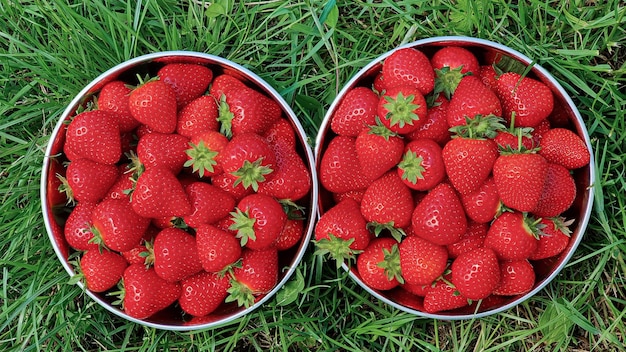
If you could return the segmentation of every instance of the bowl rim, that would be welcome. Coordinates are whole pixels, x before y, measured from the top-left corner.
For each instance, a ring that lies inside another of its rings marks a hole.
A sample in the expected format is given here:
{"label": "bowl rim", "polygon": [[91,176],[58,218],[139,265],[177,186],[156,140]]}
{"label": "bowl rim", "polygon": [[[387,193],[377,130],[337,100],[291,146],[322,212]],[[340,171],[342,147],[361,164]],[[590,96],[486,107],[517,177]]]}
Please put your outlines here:
{"label": "bowl rim", "polygon": [[294,128],[304,153],[305,163],[310,172],[311,179],[309,219],[304,230],[303,236],[288,269],[282,272],[282,278],[272,290],[248,308],[240,309],[235,313],[207,323],[188,325],[172,325],[134,318],[114,306],[89,290],[80,281],[76,284],[93,299],[110,312],[120,317],[138,324],[163,330],[180,331],[204,330],[217,328],[228,324],[252,312],[274,297],[277,292],[286,284],[296,270],[305,254],[315,226],[318,203],[318,187],[317,174],[315,170],[315,158],[306,133],[297,116],[285,99],[268,83],[255,73],[239,64],[219,56],[201,52],[181,50],[172,50],[151,53],[138,56],[125,61],[114,66],[97,76],[78,92],[62,113],[50,135],[43,160],[42,173],[40,181],[40,198],[45,227],[50,241],[58,259],[68,274],[73,277],[76,273],[63,254],[53,234],[52,221],[47,204],[47,184],[51,162],[53,145],[67,118],[73,114],[84,98],[96,87],[108,78],[121,73],[138,65],[146,64],[154,60],[166,57],[189,58],[198,58],[207,60],[209,64],[231,69],[241,74],[276,100]]}
{"label": "bowl rim", "polygon": [[[594,201],[594,189],[596,184],[596,169],[593,151],[588,131],[580,114],[572,99],[559,82],[545,69],[527,56],[514,49],[493,41],[479,38],[463,36],[440,36],[426,38],[407,43],[390,50],[373,59],[350,78],[339,92],[326,112],[315,141],[316,168],[321,158],[321,153],[324,143],[325,133],[329,131],[331,118],[341,100],[349,90],[355,86],[359,79],[395,51],[404,48],[417,48],[429,45],[435,45],[440,46],[450,44],[465,46],[481,46],[500,51],[531,67],[531,71],[546,79],[563,99],[572,112],[577,122],[582,128],[577,128],[578,135],[583,139],[590,153],[589,174],[589,182],[585,201],[587,206],[580,210],[583,217],[579,219],[576,229],[579,233],[566,255],[560,258],[560,263],[534,288],[530,291],[501,306],[472,314],[444,314],[428,313],[399,304],[366,285],[346,264],[342,264],[343,269],[348,271],[350,277],[369,293],[384,302],[402,311],[426,318],[445,320],[463,320],[481,318],[508,310],[518,305],[538,293],[556,277],[569,262],[581,241],[588,225]],[[318,205],[318,220],[321,215],[322,207]]]}

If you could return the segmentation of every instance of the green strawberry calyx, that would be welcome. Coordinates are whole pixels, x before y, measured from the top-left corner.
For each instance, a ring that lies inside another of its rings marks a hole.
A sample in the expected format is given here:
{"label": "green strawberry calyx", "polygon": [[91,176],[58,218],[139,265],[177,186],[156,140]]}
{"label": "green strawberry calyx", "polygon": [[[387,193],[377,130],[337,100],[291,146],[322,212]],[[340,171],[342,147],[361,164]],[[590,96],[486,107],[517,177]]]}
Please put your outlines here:
{"label": "green strawberry calyx", "polygon": [[398,245],[394,244],[390,250],[383,248],[384,259],[376,265],[383,270],[386,276],[387,276],[388,280],[392,280],[395,278],[400,284],[404,284],[404,280],[401,274],[400,261],[400,255]]}
{"label": "green strawberry calyx", "polygon": [[380,223],[375,221],[371,221],[366,225],[367,229],[373,232],[377,238],[383,231],[388,231],[394,239],[399,243],[406,234],[403,229],[395,227],[393,221],[385,223]]}
{"label": "green strawberry calyx", "polygon": [[449,129],[450,132],[454,133],[453,138],[458,137],[473,139],[491,139],[495,138],[498,132],[506,130],[504,123],[504,118],[491,114],[486,116],[480,115],[476,115],[473,117],[466,116],[466,124],[455,126]]}
{"label": "green strawberry calyx", "polygon": [[262,165],[263,159],[264,158],[260,158],[251,163],[249,160],[245,160],[243,164],[239,169],[230,173],[236,178],[234,184],[232,185],[236,186],[241,183],[245,189],[252,188],[256,193],[258,190],[259,184],[266,180],[265,176],[272,173],[273,169],[268,166]]}
{"label": "green strawberry calyx", "polygon": [[368,134],[376,135],[379,136],[383,137],[386,141],[388,141],[390,137],[397,137],[400,135],[399,134],[393,131],[388,128],[383,124],[378,116],[376,116],[376,124],[374,125],[368,125],[369,131],[368,129]]}
{"label": "green strawberry calyx", "polygon": [[421,106],[413,103],[416,95],[409,95],[405,97],[403,93],[399,92],[395,98],[388,96],[383,96],[387,103],[383,105],[388,112],[385,118],[390,120],[390,126],[398,125],[399,129],[407,125],[413,125],[413,122],[419,120],[420,118],[414,111]]}
{"label": "green strawberry calyx", "polygon": [[452,95],[456,89],[462,78],[468,75],[471,75],[471,72],[461,73],[463,66],[452,69],[446,66],[439,69],[435,69],[435,84],[433,92],[433,95],[436,96],[440,93],[443,93],[446,99],[450,100]]}
{"label": "green strawberry calyx", "polygon": [[542,220],[542,218],[536,218],[532,216],[527,213],[523,213],[523,223],[522,225],[525,231],[529,234],[538,239],[542,233],[540,224]]}
{"label": "green strawberry calyx", "polygon": [[356,255],[362,252],[361,250],[355,250],[349,247],[354,242],[355,238],[347,239],[342,239],[333,235],[332,233],[328,233],[328,238],[323,238],[317,241],[313,241],[316,247],[315,255],[323,256],[328,255],[336,261],[336,266],[338,270],[345,262],[349,267],[353,259],[355,259]]}
{"label": "green strawberry calyx", "polygon": [[220,124],[220,132],[228,138],[232,138],[232,121],[235,115],[231,112],[230,107],[226,101],[226,95],[222,94],[219,101],[218,108],[218,117],[217,119]]}
{"label": "green strawberry calyx", "polygon": [[229,294],[225,300],[226,303],[233,302],[237,302],[238,306],[244,306],[247,308],[254,304],[255,300],[255,292],[248,286],[238,281],[234,278],[231,278],[230,282],[231,286],[229,287],[227,291]]}
{"label": "green strawberry calyx", "polygon": [[251,217],[248,211],[243,211],[237,208],[235,211],[230,213],[233,223],[229,227],[230,230],[236,231],[236,238],[240,239],[241,246],[245,246],[249,240],[256,241],[256,235],[254,227],[256,220],[254,217]]}
{"label": "green strawberry calyx", "polygon": [[59,180],[61,183],[58,188],[59,192],[63,194],[65,194],[67,201],[66,200],[66,205],[70,206],[75,204],[76,202],[75,200],[73,191],[65,177],[58,173],[57,172],[56,176]]}
{"label": "green strawberry calyx", "polygon": [[204,177],[205,173],[213,173],[218,162],[217,162],[216,158],[219,153],[211,149],[205,145],[204,141],[200,141],[197,145],[190,142],[190,148],[185,151],[189,159],[184,163],[184,167],[192,167],[192,171],[202,177]]}
{"label": "green strawberry calyx", "polygon": [[409,150],[404,154],[403,158],[398,165],[398,168],[403,171],[401,178],[415,185],[419,180],[424,179],[423,174],[426,170],[422,164],[424,159],[416,153],[410,150]]}

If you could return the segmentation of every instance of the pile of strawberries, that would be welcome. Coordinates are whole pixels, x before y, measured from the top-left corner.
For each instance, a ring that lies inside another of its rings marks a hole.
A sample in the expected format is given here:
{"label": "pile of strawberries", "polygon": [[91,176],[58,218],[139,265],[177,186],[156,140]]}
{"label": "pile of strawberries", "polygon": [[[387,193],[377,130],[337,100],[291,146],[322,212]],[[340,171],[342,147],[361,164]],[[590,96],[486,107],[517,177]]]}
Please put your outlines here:
{"label": "pile of strawberries", "polygon": [[325,205],[315,231],[317,252],[336,258],[338,264],[355,261],[354,271],[366,285],[409,307],[429,313],[456,310],[488,309],[533,289],[543,259],[557,257],[568,246],[570,230],[574,220],[567,217],[578,193],[573,173],[589,164],[590,154],[584,142],[573,130],[569,118],[547,85],[521,72],[501,72],[501,55],[478,56],[464,47],[448,46],[439,48],[430,56],[415,48],[403,48],[395,51],[382,62],[382,67],[376,76],[347,91],[331,116],[329,133],[318,164],[320,181],[332,200]]}
{"label": "pile of strawberries", "polygon": [[240,306],[248,307],[272,290],[277,284],[282,266],[294,256],[293,248],[301,242],[308,213],[303,205],[310,201],[311,173],[300,153],[296,132],[277,102],[237,77],[202,64],[186,62],[159,63],[155,78],[140,79],[134,87],[121,80],[106,83],[88,107],[76,113],[64,127],[63,155],[68,160],[56,171],[71,210],[63,227],[64,240],[74,250],[79,277],[90,291],[120,296],[121,310],[138,320],[148,318],[169,307],[179,309],[185,319],[201,320],[221,307],[223,311]]}

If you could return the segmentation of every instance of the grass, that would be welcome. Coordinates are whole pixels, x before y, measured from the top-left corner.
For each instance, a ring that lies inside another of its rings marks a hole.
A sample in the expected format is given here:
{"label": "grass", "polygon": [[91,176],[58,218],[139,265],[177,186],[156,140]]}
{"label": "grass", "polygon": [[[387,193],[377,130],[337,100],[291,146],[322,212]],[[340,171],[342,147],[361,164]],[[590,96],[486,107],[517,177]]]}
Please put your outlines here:
{"label": "grass", "polygon": [[[349,1],[303,0],[299,1],[167,0],[70,2],[65,0],[0,1],[0,144],[0,350],[7,351],[164,351],[262,350],[283,351],[315,350],[330,351],[623,351],[626,340],[626,184],[624,172],[626,125],[626,4],[622,1],[483,0],[385,1],[361,0]],[[342,273],[308,252],[299,268],[307,286],[294,302],[285,306],[272,299],[264,308],[221,329],[192,332],[173,332],[151,329],[119,319],[96,304],[76,286],[67,284],[68,277],[54,255],[40,215],[39,185],[40,169],[48,136],[64,108],[83,85],[113,65],[144,53],[166,50],[194,50],[223,56],[250,69],[272,84],[292,106],[313,141],[326,110],[343,84],[368,61],[399,45],[422,38],[442,35],[470,35],[499,42],[526,54],[550,71],[571,95],[586,122],[595,151],[598,180],[594,210],[585,238],[564,272],[535,297],[508,311],[479,320],[445,321],[418,318],[377,301]]]}

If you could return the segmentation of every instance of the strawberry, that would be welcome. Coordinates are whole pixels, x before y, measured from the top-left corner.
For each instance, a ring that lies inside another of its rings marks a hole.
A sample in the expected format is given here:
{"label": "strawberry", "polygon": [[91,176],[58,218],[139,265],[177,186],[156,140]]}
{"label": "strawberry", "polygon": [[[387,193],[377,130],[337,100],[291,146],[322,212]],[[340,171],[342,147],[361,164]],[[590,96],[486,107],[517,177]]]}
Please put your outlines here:
{"label": "strawberry", "polygon": [[360,211],[360,204],[350,198],[346,198],[332,207],[322,214],[315,228],[315,241],[318,254],[328,254],[337,261],[338,267],[347,259],[354,258],[354,255],[365,249],[368,245],[371,239],[371,235],[367,228],[367,223]]}
{"label": "strawberry", "polygon": [[400,256],[398,248],[398,242],[392,238],[387,237],[373,239],[357,259],[357,271],[362,281],[368,286],[376,290],[390,290],[397,286],[404,281],[401,275],[400,268]]}
{"label": "strawberry", "polygon": [[259,184],[258,193],[265,194],[278,199],[288,199],[292,201],[298,200],[306,196],[309,192],[311,188],[311,175],[309,170],[298,153],[296,152],[294,139],[294,144],[290,141],[285,140],[284,143],[277,141],[269,143],[276,157],[276,167],[271,178],[267,181]]}
{"label": "strawberry", "polygon": [[232,91],[244,90],[249,88],[240,78],[236,77],[232,74],[221,74],[215,77],[209,89],[209,94],[214,97],[215,97],[217,101],[224,95]]}
{"label": "strawberry", "polygon": [[217,273],[234,264],[241,256],[242,249],[239,240],[231,233],[221,230],[213,225],[205,224],[200,226],[196,230],[196,239],[199,258],[205,271]]}
{"label": "strawberry", "polygon": [[171,216],[182,217],[191,214],[192,210],[191,204],[180,182],[170,170],[162,167],[154,167],[144,171],[138,178],[135,189],[132,194],[132,209],[138,214],[147,218],[155,218]]}
{"label": "strawberry", "polygon": [[360,132],[370,125],[374,125],[378,107],[379,97],[371,89],[364,87],[355,87],[348,91],[335,110],[330,122],[330,127],[332,131],[341,136],[354,137],[358,136]]}
{"label": "strawberry", "polygon": [[494,140],[498,145],[500,149],[521,149],[522,147],[528,150],[533,149],[535,145],[532,135],[532,128],[521,128],[517,127],[512,131],[499,131],[494,138]]}
{"label": "strawberry", "polygon": [[251,188],[256,192],[260,183],[267,181],[272,175],[276,167],[276,156],[273,150],[265,140],[259,135],[255,133],[243,133],[234,136],[224,148],[221,153],[220,161],[224,171],[227,175],[235,180],[234,185],[241,183],[246,189]]}
{"label": "strawberry", "polygon": [[322,156],[319,168],[319,176],[322,186],[333,193],[341,193],[349,191],[367,188],[373,180],[368,178],[363,172],[361,168],[356,150],[356,139],[351,137],[339,136],[335,136],[330,142]]}
{"label": "strawberry", "polygon": [[186,63],[171,63],[161,67],[157,73],[160,80],[169,85],[175,90],[177,105],[180,108],[185,106],[205,93],[209,85],[213,79],[213,73],[210,68],[202,65]]}
{"label": "strawberry", "polygon": [[566,211],[573,203],[576,197],[577,190],[575,181],[569,170],[561,165],[549,163],[547,167],[547,171],[542,193],[536,206],[531,212],[538,217],[555,217]]}
{"label": "strawberry", "polygon": [[538,245],[536,220],[529,217],[520,212],[505,212],[494,220],[487,233],[484,244],[485,247],[493,249],[500,260],[519,260],[526,259],[534,252]]}
{"label": "strawberry", "polygon": [[[398,242],[403,234],[399,229],[409,226],[411,222],[412,213],[414,206],[412,195],[410,190],[402,181],[396,172],[390,171],[372,183],[366,190],[363,197],[360,208],[364,218],[374,226],[389,229]],[[375,233],[377,234],[383,229],[377,229]]]}
{"label": "strawberry", "polygon": [[224,301],[228,294],[228,290],[230,287],[230,281],[228,276],[207,272],[200,272],[181,281],[181,289],[182,293],[178,300],[182,310],[186,313],[191,315],[200,317],[205,316],[215,311]]}
{"label": "strawberry", "polygon": [[428,139],[418,139],[405,144],[403,158],[398,164],[397,173],[405,184],[412,189],[420,191],[426,191],[433,188],[442,181],[446,175],[442,155],[442,149],[435,141]]}
{"label": "strawberry", "polygon": [[181,285],[177,282],[169,282],[159,277],[153,268],[147,268],[142,264],[134,264],[127,267],[122,277],[124,286],[123,292],[123,309],[125,313],[134,318],[139,319],[145,319],[166,308],[178,300],[181,295]]}
{"label": "strawberry", "polygon": [[523,212],[529,212],[535,209],[542,194],[548,167],[548,163],[541,155],[530,152],[504,151],[497,159],[493,165],[493,178],[501,200],[504,205],[510,208]]}
{"label": "strawberry", "polygon": [[500,268],[497,255],[492,249],[484,247],[480,247],[468,252],[461,253],[451,264],[451,281],[462,296],[468,299],[477,300],[485,298],[491,294],[498,284],[500,280]]}
{"label": "strawberry", "polygon": [[291,248],[298,244],[304,235],[304,220],[300,218],[292,218],[288,217],[275,244],[276,250],[283,251]]}
{"label": "strawberry", "polygon": [[460,295],[458,291],[448,280],[440,279],[431,287],[428,290],[424,298],[424,311],[428,313],[437,313],[442,311],[446,311],[467,306],[469,304],[468,299]]}
{"label": "strawberry", "polygon": [[228,290],[229,294],[225,301],[230,302],[236,301],[239,306],[249,307],[254,303],[255,299],[268,293],[276,286],[278,279],[278,252],[274,247],[262,250],[256,250],[244,249],[242,252],[242,258],[241,267],[234,268],[232,276],[231,286]]}
{"label": "strawberry", "polygon": [[255,193],[251,187],[246,189],[241,182],[235,185],[236,180],[230,177],[226,174],[222,172],[221,174],[210,176],[211,184],[225,191],[235,198],[235,200],[240,200],[246,196],[250,194]]}
{"label": "strawberry", "polygon": [[195,274],[202,270],[202,264],[199,258],[195,237],[181,229],[173,228],[166,228],[157,234],[152,245],[147,247],[151,250],[146,262],[148,264],[153,264],[155,272],[161,278],[169,282],[176,282]]}
{"label": "strawberry", "polygon": [[116,80],[105,84],[99,92],[97,101],[98,109],[114,113],[118,120],[120,132],[130,132],[139,126],[140,122],[133,118],[129,106],[129,96],[131,89],[122,81]]}
{"label": "strawberry", "polygon": [[483,247],[485,239],[487,234],[488,226],[486,223],[469,222],[466,233],[462,237],[459,241],[452,244],[447,245],[447,247],[449,258],[457,258],[460,254],[468,252],[478,248]]}
{"label": "strawberry", "polygon": [[426,121],[428,111],[426,101],[419,89],[409,86],[395,86],[386,90],[379,100],[377,111],[380,122],[392,131],[399,134],[408,134],[419,129]]}
{"label": "strawberry", "polygon": [[352,199],[358,203],[361,203],[363,196],[365,192],[365,188],[360,190],[354,190],[338,193],[333,193],[332,196],[335,203],[339,203],[340,202],[344,199],[348,198]]}
{"label": "strawberry", "polygon": [[499,285],[494,289],[493,294],[498,295],[510,296],[527,294],[534,286],[535,282],[535,272],[533,267],[525,258],[524,260],[512,261],[505,261],[500,264],[501,270],[500,276],[501,278]]}
{"label": "strawberry", "polygon": [[456,134],[453,139],[444,146],[442,152],[442,156],[447,175],[451,183],[458,192],[463,195],[471,193],[475,191],[484,183],[491,173],[492,167],[499,155],[496,143],[491,138],[495,135],[495,131],[502,127],[497,117],[491,116],[484,117],[476,117],[470,121],[470,125],[461,125],[452,129]]}
{"label": "strawberry", "polygon": [[379,71],[376,75],[373,82],[372,87],[375,93],[379,94],[385,90],[386,90],[386,87],[382,73],[382,71]]}
{"label": "strawberry", "polygon": [[458,242],[467,230],[467,222],[463,208],[458,196],[452,187],[446,183],[441,183],[432,189],[419,203],[415,208],[412,215],[412,227],[416,235],[434,243],[440,245],[446,245]]}
{"label": "strawberry", "polygon": [[289,150],[290,151],[295,151],[297,144],[294,128],[287,119],[281,118],[269,127],[262,135],[262,136],[269,145],[273,147],[276,152]]}
{"label": "strawberry", "polygon": [[445,98],[441,93],[434,101],[433,105],[428,108],[426,119],[423,125],[419,127],[416,131],[410,133],[405,137],[409,140],[424,139],[431,139],[438,143],[441,146],[445,145],[450,139],[449,127],[447,121],[447,111],[449,104],[449,100]]}
{"label": "strawberry", "polygon": [[516,127],[535,127],[552,112],[554,103],[553,94],[549,87],[540,81],[524,76],[514,72],[508,72],[499,76],[496,82],[496,93],[502,103],[503,115],[508,124],[512,124]]}
{"label": "strawberry", "polygon": [[163,133],[172,133],[176,130],[177,122],[177,108],[176,93],[170,85],[160,80],[151,80],[140,85],[132,90],[129,97],[129,104],[131,113],[134,118],[147,126],[153,131]]}
{"label": "strawberry", "polygon": [[563,252],[568,245],[570,240],[571,230],[568,228],[573,224],[573,220],[566,220],[562,217],[556,217],[552,218],[543,218],[538,225],[540,231],[538,244],[536,250],[530,254],[528,259],[533,260],[539,260],[554,257]]}
{"label": "strawberry", "polygon": [[197,134],[209,131],[217,131],[219,128],[218,119],[218,106],[214,97],[206,95],[203,95],[190,102],[179,111],[177,117],[177,122],[176,133],[184,136],[190,138]]}
{"label": "strawberry", "polygon": [[59,190],[65,193],[69,203],[74,203],[75,201],[96,203],[106,196],[107,192],[117,180],[118,176],[118,169],[115,165],[98,163],[88,159],[78,159],[69,163],[65,177],[58,176],[61,182]]}
{"label": "strawberry", "polygon": [[416,236],[408,236],[399,244],[400,264],[402,276],[407,283],[415,285],[429,285],[445,272],[447,266],[448,254],[446,248],[428,241]]}
{"label": "strawberry", "polygon": [[105,199],[97,205],[92,214],[92,220],[93,226],[92,231],[97,238],[96,243],[103,244],[110,249],[121,252],[129,250],[139,244],[144,234],[150,223],[149,219],[141,216],[134,212],[131,205],[127,200],[109,199]]}
{"label": "strawberry", "polygon": [[480,79],[474,76],[466,76],[461,79],[450,100],[447,112],[447,121],[449,126],[453,127],[466,124],[468,119],[472,119],[479,115],[486,116],[491,115],[502,116],[502,107],[500,101],[496,95],[491,89],[484,85]]}
{"label": "strawberry", "polygon": [[477,75],[485,86],[495,91],[496,84],[496,80],[498,75],[495,70],[493,65],[480,65],[479,71]]}
{"label": "strawberry", "polygon": [[186,151],[188,147],[189,138],[176,134],[166,134],[155,132],[141,137],[138,142],[136,152],[140,162],[142,163],[145,169],[156,167],[163,167],[172,171],[172,173],[177,174],[182,170],[183,166],[187,159]]}
{"label": "strawberry", "polygon": [[119,253],[122,255],[129,265],[136,264],[145,264],[146,260],[146,255],[149,251],[145,244],[139,244],[129,250]]}
{"label": "strawberry", "polygon": [[129,164],[123,164],[118,167],[118,172],[119,176],[113,185],[108,189],[107,193],[104,198],[121,199],[130,200],[129,196],[134,186],[134,182],[133,175],[130,171]]}
{"label": "strawberry", "polygon": [[125,270],[128,265],[123,256],[115,252],[106,250],[91,249],[84,253],[80,260],[80,270],[85,279],[86,288],[93,292],[103,292],[108,290],[115,286],[120,280]]}
{"label": "strawberry", "polygon": [[501,211],[502,206],[495,182],[492,177],[489,177],[478,189],[473,192],[460,196],[466,215],[473,221],[479,223],[487,223],[492,221]]}
{"label": "strawberry", "polygon": [[92,224],[92,215],[97,203],[79,202],[72,210],[68,216],[63,229],[65,239],[68,245],[74,249],[84,251],[99,247],[96,243],[91,243],[94,236],[91,230]]}
{"label": "strawberry", "polygon": [[237,232],[236,237],[241,240],[241,245],[254,250],[260,250],[272,247],[278,238],[282,230],[287,219],[287,216],[280,203],[273,198],[269,196],[261,194],[252,194],[245,197],[239,201],[235,210],[231,215],[233,222],[229,229]]}
{"label": "strawberry", "polygon": [[388,292],[387,297],[396,303],[409,308],[419,311],[424,311],[423,302],[423,297],[415,295],[401,287],[398,287]]}
{"label": "strawberry", "polygon": [[66,134],[66,141],[64,147],[65,154],[72,153],[67,157],[71,160],[75,160],[79,158],[85,158],[103,164],[115,164],[120,160],[121,154],[121,143],[118,119],[113,113],[100,110],[92,110],[80,113],[74,117],[67,127]]}
{"label": "strawberry", "polygon": [[205,182],[193,182],[185,187],[185,191],[192,206],[192,212],[184,218],[185,223],[192,228],[196,228],[203,224],[211,224],[229,215],[230,212],[234,210],[236,202],[235,198],[227,192],[217,187]]}
{"label": "strawberry", "polygon": [[230,140],[219,132],[210,130],[194,135],[190,140],[188,148],[185,152],[188,160],[184,162],[184,167],[192,167],[192,171],[202,177],[208,177],[220,174],[223,172],[220,155]]}
{"label": "strawberry", "polygon": [[551,124],[549,120],[545,119],[532,129],[531,135],[533,142],[533,146],[541,146],[541,141],[543,138],[543,134],[549,130],[551,129]]}
{"label": "strawberry", "polygon": [[378,124],[369,126],[360,132],[355,141],[355,146],[359,163],[362,171],[368,178],[373,180],[378,178],[397,165],[401,159],[404,147],[404,143],[397,133],[393,132],[377,120]]}
{"label": "strawberry", "polygon": [[549,162],[559,164],[571,170],[580,168],[589,164],[590,160],[590,153],[584,141],[572,131],[564,128],[553,128],[542,134],[540,154]]}
{"label": "strawberry", "polygon": [[449,100],[462,78],[466,75],[475,75],[479,73],[479,64],[477,59],[472,52],[462,47],[450,46],[445,46],[437,51],[432,57],[430,61],[436,75],[434,92],[442,92]]}
{"label": "strawberry", "polygon": [[401,284],[402,289],[416,296],[420,297],[424,297],[429,289],[430,289],[432,284],[424,285],[417,285],[406,282],[402,283],[404,284]]}
{"label": "strawberry", "polygon": [[404,86],[408,85],[419,89],[422,95],[426,95],[434,89],[435,74],[429,59],[423,52],[413,48],[400,48],[391,53],[383,62],[382,74],[384,78],[385,86],[387,90],[396,86]]}

